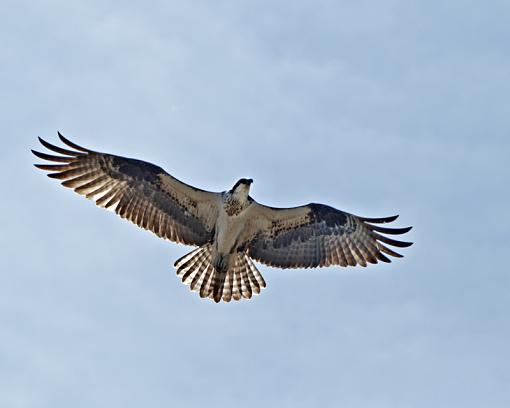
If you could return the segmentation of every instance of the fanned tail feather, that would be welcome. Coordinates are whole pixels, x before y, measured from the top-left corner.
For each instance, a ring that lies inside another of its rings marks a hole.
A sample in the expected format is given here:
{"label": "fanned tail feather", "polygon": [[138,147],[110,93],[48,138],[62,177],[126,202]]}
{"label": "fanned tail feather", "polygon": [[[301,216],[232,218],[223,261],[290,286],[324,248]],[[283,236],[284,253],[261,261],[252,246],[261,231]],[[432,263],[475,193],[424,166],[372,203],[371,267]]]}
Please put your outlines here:
{"label": "fanned tail feather", "polygon": [[219,302],[221,300],[224,288],[225,282],[228,274],[228,270],[227,272],[216,272],[213,276],[211,285],[213,290],[212,291],[212,298],[213,298],[215,302]]}
{"label": "fanned tail feather", "polygon": [[236,258],[232,260],[230,268],[225,272],[220,272],[216,271],[212,263],[212,249],[211,245],[207,244],[185,255],[176,261],[177,274],[181,279],[184,284],[189,285],[191,290],[199,293],[200,297],[209,298],[217,302],[221,301],[230,302],[231,300],[250,299],[254,293],[259,294],[261,290],[266,284],[262,276],[246,253],[238,253],[231,255]]}

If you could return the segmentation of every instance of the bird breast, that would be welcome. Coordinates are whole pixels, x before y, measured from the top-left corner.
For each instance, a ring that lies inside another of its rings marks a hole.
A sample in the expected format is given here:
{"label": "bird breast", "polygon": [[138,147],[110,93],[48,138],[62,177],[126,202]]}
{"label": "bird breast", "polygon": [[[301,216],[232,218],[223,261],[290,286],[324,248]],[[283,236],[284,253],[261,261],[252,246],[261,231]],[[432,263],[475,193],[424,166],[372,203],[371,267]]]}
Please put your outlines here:
{"label": "bird breast", "polygon": [[225,207],[220,211],[216,226],[216,245],[219,253],[226,254],[233,252],[238,242],[238,240],[243,231],[246,221],[247,212],[242,209],[233,213],[229,212],[231,205],[230,203],[223,206]]}

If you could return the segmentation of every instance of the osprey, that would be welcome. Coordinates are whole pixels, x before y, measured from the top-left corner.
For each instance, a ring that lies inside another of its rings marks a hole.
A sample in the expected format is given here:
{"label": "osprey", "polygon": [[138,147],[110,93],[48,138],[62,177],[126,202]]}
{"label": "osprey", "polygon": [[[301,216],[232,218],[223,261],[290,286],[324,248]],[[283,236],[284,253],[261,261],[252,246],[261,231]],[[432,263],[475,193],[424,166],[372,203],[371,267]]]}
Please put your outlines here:
{"label": "osprey", "polygon": [[367,263],[390,262],[388,256],[403,257],[387,246],[408,247],[413,243],[395,240],[385,236],[407,233],[411,228],[388,228],[377,225],[394,221],[398,216],[379,218],[366,218],[353,215],[322,204],[312,204],[291,208],[274,208],[257,203],[249,194],[252,179],[241,178],[228,192],[210,192],[193,187],[176,179],[157,166],[147,162],[94,151],[78,146],[58,133],[60,140],[71,149],[58,147],[39,138],[40,143],[48,149],[61,155],[52,155],[31,150],[38,158],[59,164],[34,164],[37,168],[51,172],[48,177],[63,180],[61,184],[94,201],[98,206],[112,210],[120,216],[164,239],[198,247],[175,262],[178,277],[201,297],[212,299],[216,302],[251,298],[253,293],[257,294],[267,285],[252,260],[277,268],[308,268],[330,266],[367,266]]}

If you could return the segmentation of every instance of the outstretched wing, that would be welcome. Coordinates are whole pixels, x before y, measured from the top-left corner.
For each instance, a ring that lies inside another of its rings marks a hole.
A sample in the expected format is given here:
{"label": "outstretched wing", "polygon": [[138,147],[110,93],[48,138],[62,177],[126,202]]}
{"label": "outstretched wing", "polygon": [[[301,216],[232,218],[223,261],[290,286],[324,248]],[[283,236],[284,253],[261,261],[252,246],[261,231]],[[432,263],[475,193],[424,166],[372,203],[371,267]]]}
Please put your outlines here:
{"label": "outstretched wing", "polygon": [[396,257],[403,257],[388,247],[407,247],[413,243],[399,241],[389,238],[383,234],[395,235],[407,233],[413,227],[401,228],[386,228],[375,224],[393,222],[398,216],[383,218],[363,218],[320,204],[311,204],[295,208],[281,209],[269,207],[254,203],[251,229],[254,237],[246,245],[250,257],[267,265],[283,268],[303,268],[336,265],[344,266],[367,265],[367,263],[392,262],[384,254]]}
{"label": "outstretched wing", "polygon": [[44,147],[63,156],[56,156],[31,150],[39,158],[60,164],[35,164],[39,168],[50,172],[49,177],[63,180],[62,185],[71,188],[76,192],[96,201],[96,205],[115,211],[118,215],[129,220],[142,228],[150,230],[159,236],[177,242],[192,245],[202,245],[212,239],[218,211],[219,194],[198,189],[181,182],[168,174],[160,167],[143,161],[97,152],[81,147],[69,141],[59,133],[60,140],[74,150],[63,149],[38,138]]}

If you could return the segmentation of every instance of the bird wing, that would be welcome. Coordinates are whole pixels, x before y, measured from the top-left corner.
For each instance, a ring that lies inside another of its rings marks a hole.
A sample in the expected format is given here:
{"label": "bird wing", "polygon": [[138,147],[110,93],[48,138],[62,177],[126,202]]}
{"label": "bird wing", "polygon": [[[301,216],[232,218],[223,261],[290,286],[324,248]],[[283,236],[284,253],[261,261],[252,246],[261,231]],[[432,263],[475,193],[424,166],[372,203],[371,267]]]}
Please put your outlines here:
{"label": "bird wing", "polygon": [[65,149],[51,144],[39,138],[42,145],[52,151],[62,155],[61,157],[31,150],[37,157],[57,164],[34,164],[40,169],[50,171],[49,177],[63,180],[62,185],[95,201],[96,205],[115,211],[118,215],[161,237],[175,242],[200,246],[212,239],[219,206],[220,194],[197,189],[178,180],[167,173],[162,168],[147,162],[93,151],[74,144],[59,133],[60,140],[73,150]]}
{"label": "bird wing", "polygon": [[396,257],[403,257],[388,247],[407,247],[413,243],[394,240],[382,234],[396,235],[408,232],[413,227],[401,228],[386,228],[376,224],[393,222],[398,216],[382,218],[362,218],[336,209],[326,205],[314,203],[294,208],[274,208],[254,203],[250,222],[251,238],[247,237],[247,250],[250,257],[267,265],[283,268],[303,268],[336,265],[344,266],[367,265],[367,263],[392,262],[384,254]]}

